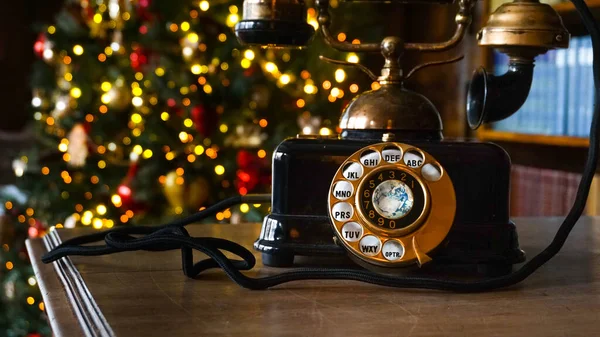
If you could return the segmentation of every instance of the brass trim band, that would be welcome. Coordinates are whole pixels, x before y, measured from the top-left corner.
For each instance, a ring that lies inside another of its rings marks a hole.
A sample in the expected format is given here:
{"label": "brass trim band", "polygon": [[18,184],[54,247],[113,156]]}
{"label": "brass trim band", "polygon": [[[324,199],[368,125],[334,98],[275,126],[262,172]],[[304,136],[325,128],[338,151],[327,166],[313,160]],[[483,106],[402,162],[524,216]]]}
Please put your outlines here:
{"label": "brass trim band", "polygon": [[276,1],[264,0],[245,0],[243,3],[243,16],[244,20],[268,20],[291,21],[298,21],[302,22],[305,21],[305,9],[303,1],[293,0],[280,0]]}

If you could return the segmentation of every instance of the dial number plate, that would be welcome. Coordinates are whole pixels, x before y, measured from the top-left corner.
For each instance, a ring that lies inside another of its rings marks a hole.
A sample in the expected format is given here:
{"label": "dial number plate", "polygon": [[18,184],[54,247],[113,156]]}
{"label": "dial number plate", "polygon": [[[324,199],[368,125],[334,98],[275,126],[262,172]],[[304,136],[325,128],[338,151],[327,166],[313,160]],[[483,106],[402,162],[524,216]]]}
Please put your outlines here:
{"label": "dial number plate", "polygon": [[365,179],[359,193],[360,205],[363,216],[374,225],[380,227],[392,230],[397,229],[402,229],[414,223],[419,218],[423,211],[425,206],[425,197],[421,185],[412,174],[399,169],[389,169],[376,172]]}

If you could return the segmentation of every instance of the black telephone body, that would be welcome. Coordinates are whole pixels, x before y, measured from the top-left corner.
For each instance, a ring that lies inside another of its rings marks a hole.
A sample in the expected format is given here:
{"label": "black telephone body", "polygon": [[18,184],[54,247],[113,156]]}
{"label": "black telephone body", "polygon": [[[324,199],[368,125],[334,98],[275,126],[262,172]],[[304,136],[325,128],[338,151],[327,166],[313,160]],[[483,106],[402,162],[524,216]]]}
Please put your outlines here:
{"label": "black telephone body", "polygon": [[[263,263],[268,266],[287,267],[293,265],[294,256],[322,256],[345,255],[346,251],[340,241],[345,239],[336,236],[332,227],[328,207],[328,197],[334,176],[344,161],[356,151],[381,142],[377,140],[343,139],[306,135],[285,140],[275,150],[273,156],[272,212],[265,217],[260,235],[253,247],[262,252]],[[509,272],[513,264],[524,261],[525,256],[519,245],[515,226],[509,219],[510,158],[502,148],[494,144],[471,141],[416,141],[407,143],[430,154],[437,159],[452,182],[456,197],[456,211],[450,230],[442,243],[432,252],[431,257],[435,263],[469,265],[477,266],[480,271],[498,273]],[[385,158],[380,158],[380,164],[386,164]]]}

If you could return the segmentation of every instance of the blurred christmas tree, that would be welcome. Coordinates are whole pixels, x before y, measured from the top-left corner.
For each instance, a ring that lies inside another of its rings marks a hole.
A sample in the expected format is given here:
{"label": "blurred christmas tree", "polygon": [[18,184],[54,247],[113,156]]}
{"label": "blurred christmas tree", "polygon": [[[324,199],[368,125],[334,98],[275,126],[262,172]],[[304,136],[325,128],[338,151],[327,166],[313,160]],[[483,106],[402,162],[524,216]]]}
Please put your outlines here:
{"label": "blurred christmas tree", "polygon": [[29,235],[34,236],[38,235],[38,230],[44,227],[38,220],[32,220],[31,224],[23,224],[25,214],[19,214],[21,210],[26,214],[31,214],[32,210],[25,207],[26,196],[13,186],[0,188],[1,201],[6,207],[0,209],[0,336],[14,337],[21,336],[33,337],[43,335],[49,335],[49,330],[44,319],[44,307],[33,271],[26,253],[25,240]]}
{"label": "blurred christmas tree", "polygon": [[[232,29],[241,17],[241,1],[153,0],[67,0],[52,25],[36,26],[39,36],[33,48],[39,58],[32,75],[32,112],[36,134],[35,146],[13,163],[18,188],[3,192],[4,215],[0,223],[0,299],[0,327],[7,327],[10,337],[34,332],[49,333],[40,317],[43,305],[24,251],[23,239],[41,235],[50,227],[88,226],[100,230],[123,224],[159,223],[171,217],[194,212],[230,195],[270,191],[270,153],[282,139],[297,133],[328,134],[336,132],[337,119],[342,108],[359,90],[369,89],[373,84],[366,77],[319,61],[318,54],[324,51],[334,58],[358,62],[358,56],[351,53],[338,53],[326,48],[319,37],[307,51],[249,49],[239,44]],[[216,215],[210,222],[259,221],[269,205],[242,205]],[[308,22],[317,27],[316,12],[309,8]],[[339,33],[339,41],[348,39],[345,33]],[[335,28],[347,32],[344,25]],[[363,81],[347,81],[348,77]]]}

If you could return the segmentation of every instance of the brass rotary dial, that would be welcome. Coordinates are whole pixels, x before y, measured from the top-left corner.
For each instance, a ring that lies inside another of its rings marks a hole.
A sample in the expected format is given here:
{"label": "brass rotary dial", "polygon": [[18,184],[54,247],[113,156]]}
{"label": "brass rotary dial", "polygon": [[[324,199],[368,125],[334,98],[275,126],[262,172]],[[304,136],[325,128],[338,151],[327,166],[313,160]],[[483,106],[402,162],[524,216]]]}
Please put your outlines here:
{"label": "brass rotary dial", "polygon": [[329,214],[334,231],[342,244],[354,255],[366,262],[380,266],[393,267],[416,263],[420,265],[432,260],[427,254],[441,244],[447,235],[452,225],[456,209],[456,199],[452,181],[438,161],[426,152],[411,145],[400,143],[381,143],[365,147],[351,155],[341,166],[336,173],[331,185],[328,201]]}

